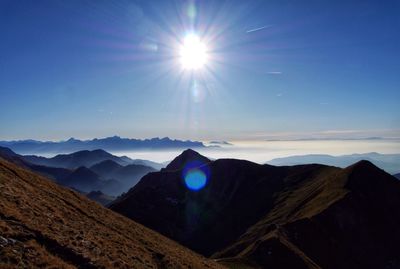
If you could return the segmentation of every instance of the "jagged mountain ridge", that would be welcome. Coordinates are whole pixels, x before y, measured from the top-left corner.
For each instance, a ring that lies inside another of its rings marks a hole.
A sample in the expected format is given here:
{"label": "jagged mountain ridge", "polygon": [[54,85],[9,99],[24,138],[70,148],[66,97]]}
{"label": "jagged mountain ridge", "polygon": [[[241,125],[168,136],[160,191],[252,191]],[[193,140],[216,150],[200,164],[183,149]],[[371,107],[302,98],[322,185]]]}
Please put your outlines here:
{"label": "jagged mountain ridge", "polygon": [[56,142],[50,141],[22,140],[18,141],[0,141],[0,146],[7,147],[18,153],[25,154],[54,153],[62,153],[60,152],[68,153],[77,151],[88,150],[103,149],[109,151],[124,151],[142,149],[181,149],[190,147],[197,148],[205,147],[204,143],[197,141],[181,140],[171,139],[167,137],[162,138],[138,139],[122,138],[118,136],[112,136],[114,137],[98,138],[90,140],[82,140],[71,138],[69,140]]}

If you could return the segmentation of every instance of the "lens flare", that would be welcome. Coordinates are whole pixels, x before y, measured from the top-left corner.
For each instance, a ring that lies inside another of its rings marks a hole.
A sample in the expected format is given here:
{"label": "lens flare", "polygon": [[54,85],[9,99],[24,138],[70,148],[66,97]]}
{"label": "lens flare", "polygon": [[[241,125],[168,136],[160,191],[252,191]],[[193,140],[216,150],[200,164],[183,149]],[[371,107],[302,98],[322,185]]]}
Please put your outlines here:
{"label": "lens flare", "polygon": [[192,3],[190,3],[187,8],[187,12],[186,12],[188,17],[193,20],[196,18],[197,10],[196,11],[196,6]]}
{"label": "lens flare", "polygon": [[186,163],[182,172],[182,177],[187,188],[193,191],[198,191],[205,187],[205,186],[210,178],[210,171],[209,166],[205,163],[201,161],[197,160],[195,160],[187,163]]}
{"label": "lens flare", "polygon": [[205,87],[201,84],[194,80],[191,86],[190,91],[192,100],[196,103],[199,103],[203,101],[206,97],[207,92],[206,91]]}
{"label": "lens flare", "polygon": [[185,181],[186,186],[190,189],[196,191],[202,189],[205,185],[207,181],[207,178],[204,172],[199,169],[193,169],[186,174],[184,179]]}

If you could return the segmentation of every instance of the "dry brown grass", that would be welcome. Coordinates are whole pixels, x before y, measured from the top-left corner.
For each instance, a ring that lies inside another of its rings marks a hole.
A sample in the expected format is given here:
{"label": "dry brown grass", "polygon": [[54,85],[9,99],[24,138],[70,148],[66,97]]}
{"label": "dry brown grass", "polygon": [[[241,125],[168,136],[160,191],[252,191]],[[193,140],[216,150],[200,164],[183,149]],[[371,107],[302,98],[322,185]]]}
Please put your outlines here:
{"label": "dry brown grass", "polygon": [[0,235],[7,239],[16,239],[15,243],[9,243],[4,246],[0,247],[0,268],[8,268],[73,268],[77,267],[92,268],[218,268],[222,266],[191,251],[147,228],[107,209],[71,190],[60,187],[45,178],[0,159]]}

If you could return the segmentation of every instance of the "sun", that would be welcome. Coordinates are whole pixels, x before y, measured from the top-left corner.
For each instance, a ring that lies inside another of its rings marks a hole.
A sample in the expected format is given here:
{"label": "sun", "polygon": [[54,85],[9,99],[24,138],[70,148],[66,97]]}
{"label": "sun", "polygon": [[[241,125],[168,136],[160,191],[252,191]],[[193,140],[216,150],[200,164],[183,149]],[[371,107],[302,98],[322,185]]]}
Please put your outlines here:
{"label": "sun", "polygon": [[184,38],[182,46],[180,48],[180,60],[181,64],[184,69],[189,69],[193,70],[200,69],[207,63],[208,57],[207,50],[206,46],[197,35],[193,34],[188,34]]}

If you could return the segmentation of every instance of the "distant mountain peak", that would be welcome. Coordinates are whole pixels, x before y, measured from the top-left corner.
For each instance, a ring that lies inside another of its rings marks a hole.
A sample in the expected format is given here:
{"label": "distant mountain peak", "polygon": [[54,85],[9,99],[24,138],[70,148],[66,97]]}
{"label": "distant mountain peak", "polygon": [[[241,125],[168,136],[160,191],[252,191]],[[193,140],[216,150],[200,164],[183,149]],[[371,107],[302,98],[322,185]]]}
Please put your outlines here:
{"label": "distant mountain peak", "polygon": [[122,167],[121,165],[116,162],[112,160],[107,159],[107,160],[102,161],[92,166],[93,167],[99,165],[104,165],[111,166]]}
{"label": "distant mountain peak", "polygon": [[185,164],[189,162],[198,161],[203,163],[207,163],[211,161],[208,158],[189,148],[185,150],[171,162],[170,162],[166,168],[168,170],[173,170],[182,169],[185,165]]}
{"label": "distant mountain peak", "polygon": [[94,150],[89,151],[87,152],[96,153],[102,153],[111,154],[102,149],[96,149]]}
{"label": "distant mountain peak", "polygon": [[373,163],[368,160],[361,160],[357,162],[352,166],[370,167],[376,167]]}
{"label": "distant mountain peak", "polygon": [[372,193],[378,189],[383,187],[392,185],[392,181],[393,177],[388,174],[383,170],[379,168],[369,161],[365,160],[362,160],[344,169],[348,173],[348,178],[346,186],[350,189],[359,191],[368,189],[367,190]]}
{"label": "distant mountain peak", "polygon": [[95,175],[95,173],[91,170],[88,168],[84,166],[81,166],[77,168],[74,172],[77,173],[81,173],[90,174],[93,175],[91,174]]}
{"label": "distant mountain peak", "polygon": [[104,139],[109,140],[121,140],[122,138],[120,136],[116,135],[113,136],[104,138]]}
{"label": "distant mountain peak", "polygon": [[181,155],[186,156],[191,156],[195,155],[197,156],[201,156],[198,152],[192,149],[189,148],[185,150],[181,153]]}

